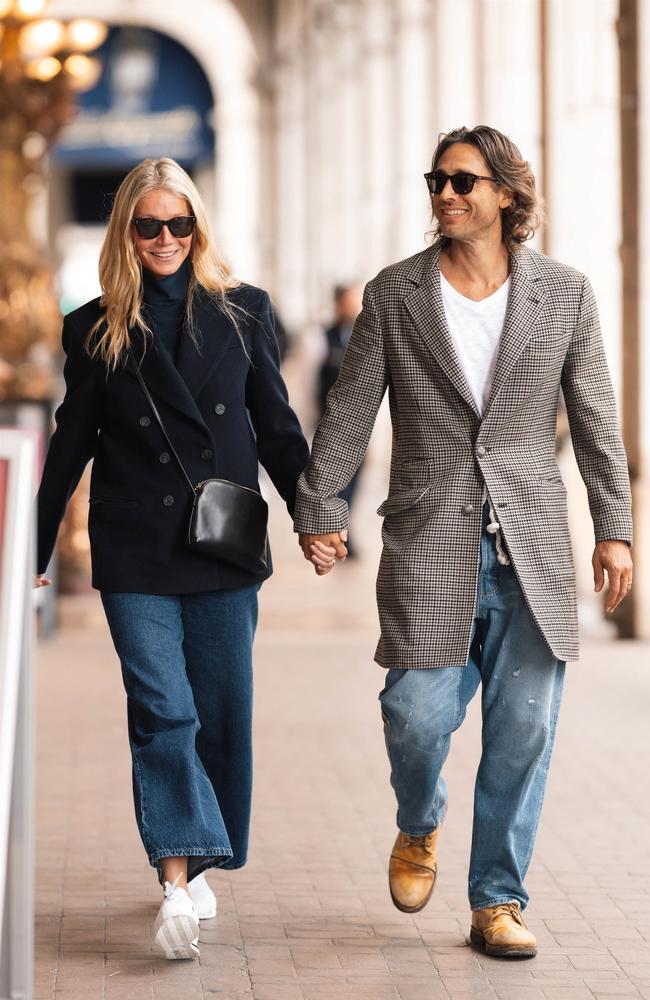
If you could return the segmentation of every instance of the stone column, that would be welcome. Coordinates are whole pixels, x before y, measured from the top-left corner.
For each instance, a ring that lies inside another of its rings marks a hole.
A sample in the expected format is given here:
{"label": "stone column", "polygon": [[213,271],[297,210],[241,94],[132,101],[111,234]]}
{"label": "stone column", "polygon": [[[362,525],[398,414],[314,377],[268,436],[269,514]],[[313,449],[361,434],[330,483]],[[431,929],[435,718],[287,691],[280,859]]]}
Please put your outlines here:
{"label": "stone column", "polygon": [[[636,106],[638,137],[638,169],[640,198],[636,208],[638,219],[638,275],[639,283],[638,344],[630,344],[630,352],[626,360],[633,363],[635,354],[639,365],[638,380],[629,378],[629,390],[638,396],[630,400],[625,417],[633,423],[627,429],[635,440],[631,457],[635,467],[632,471],[635,477],[633,498],[635,521],[635,543],[633,552],[635,561],[636,612],[634,622],[637,637],[647,640],[650,636],[650,411],[648,392],[650,384],[650,304],[650,244],[648,233],[650,218],[650,199],[646,194],[648,172],[650,168],[650,82],[646,70],[650,53],[650,11],[645,3],[636,3],[636,42],[639,73],[636,91],[621,93],[623,113],[629,116]],[[629,43],[624,33],[628,3],[621,2],[621,59],[625,58]],[[629,138],[624,134],[622,183],[625,183],[630,168],[624,163],[633,151],[624,149]],[[628,349],[628,338],[635,339],[635,330],[624,329],[623,350]]]}
{"label": "stone column", "polygon": [[393,112],[395,155],[395,172],[393,198],[396,209],[394,236],[394,248],[397,259],[402,258],[423,249],[429,200],[422,174],[429,166],[431,155],[431,141],[429,137],[430,110],[433,102],[432,89],[433,74],[431,70],[435,56],[430,45],[430,6],[427,0],[400,0],[395,6],[394,47],[396,104]]}
{"label": "stone column", "polygon": [[341,6],[337,24],[335,69],[336,75],[336,104],[335,109],[336,125],[334,157],[336,168],[336,189],[334,197],[336,205],[336,264],[333,275],[336,281],[358,280],[366,274],[365,250],[366,238],[363,229],[363,204],[370,167],[362,140],[362,86],[364,50],[361,37],[362,13],[358,0],[351,0],[345,6]]}
{"label": "stone column", "polygon": [[306,102],[305,85],[306,69],[303,46],[302,5],[295,0],[285,0],[278,7],[275,48],[270,75],[273,98],[273,167],[265,185],[268,197],[272,199],[272,226],[267,247],[272,287],[284,320],[290,328],[300,327],[305,321],[307,310],[306,292],[307,274],[310,264],[306,238],[306,218],[309,201],[310,179],[307,169],[305,139]]}
{"label": "stone column", "polygon": [[432,43],[430,56],[432,76],[431,97],[435,110],[434,127],[431,137],[431,154],[435,147],[439,132],[447,132],[462,126],[470,127],[479,123],[482,117],[482,110],[478,100],[481,65],[478,60],[477,0],[437,0],[432,13]]}
{"label": "stone column", "polygon": [[[621,236],[619,175],[620,171],[618,104],[618,70],[615,26],[616,0],[571,0],[546,0],[548,48],[547,135],[545,194],[550,222],[548,254],[588,274],[597,298],[606,352],[617,396],[621,400],[621,274],[619,250]],[[576,559],[580,617],[585,634],[611,631],[611,620],[603,618],[601,598],[594,594],[590,559],[594,542],[585,489],[569,446],[563,456],[563,471],[568,488],[570,521]]]}
{"label": "stone column", "polygon": [[364,39],[361,74],[361,146],[363,150],[363,161],[360,165],[363,181],[359,218],[363,237],[362,272],[366,279],[395,259],[393,234],[396,214],[396,195],[395,188],[397,135],[396,130],[394,64],[391,56],[393,40],[392,4],[387,0],[365,0],[362,9],[362,35]]}
{"label": "stone column", "polygon": [[541,165],[541,98],[538,48],[540,24],[538,4],[519,0],[479,0],[481,12],[477,22],[478,40],[482,53],[478,83],[478,110],[485,124],[495,127],[506,134],[519,146],[525,159],[530,160],[536,173]]}

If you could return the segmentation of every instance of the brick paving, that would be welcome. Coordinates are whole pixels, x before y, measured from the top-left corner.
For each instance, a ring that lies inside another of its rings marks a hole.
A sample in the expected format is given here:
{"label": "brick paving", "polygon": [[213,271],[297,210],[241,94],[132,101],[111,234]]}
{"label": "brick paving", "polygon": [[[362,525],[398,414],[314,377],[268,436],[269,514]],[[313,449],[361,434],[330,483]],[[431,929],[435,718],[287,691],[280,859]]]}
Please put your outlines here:
{"label": "brick paving", "polygon": [[373,587],[379,521],[371,515],[373,503],[364,500],[358,517],[365,558],[319,580],[300,559],[285,516],[274,510],[277,574],[264,589],[256,651],[256,774],[251,861],[243,871],[208,875],[220,901],[218,918],[201,924],[200,962],[165,962],[152,951],[151,932],[160,890],[143,854],[133,819],[124,702],[119,671],[95,596],[67,599],[62,606],[64,626],[55,640],[40,645],[38,734],[37,947],[35,1000],[144,1000],[187,1000],[210,997],[261,1000],[575,1000],[650,997],[650,755],[647,718],[650,699],[647,646],[606,641],[587,644],[581,664],[570,666],[545,811],[528,883],[532,899],[526,916],[541,946],[537,959],[513,964],[487,958],[467,946],[468,916],[465,887],[471,816],[471,791],[481,741],[476,701],[453,743],[447,770],[451,804],[440,845],[440,874],[432,902],[420,915],[402,915],[391,906],[386,883],[387,856],[394,837],[394,807],[376,698],[384,672],[371,661],[376,635]]}

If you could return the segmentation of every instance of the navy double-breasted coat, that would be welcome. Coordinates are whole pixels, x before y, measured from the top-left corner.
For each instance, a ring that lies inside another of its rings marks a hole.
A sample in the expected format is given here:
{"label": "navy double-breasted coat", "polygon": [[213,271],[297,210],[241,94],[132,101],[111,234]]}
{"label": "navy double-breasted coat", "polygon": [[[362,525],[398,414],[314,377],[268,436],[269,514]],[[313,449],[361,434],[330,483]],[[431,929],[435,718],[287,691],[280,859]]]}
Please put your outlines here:
{"label": "navy double-breasted coat", "polygon": [[[66,393],[56,413],[56,430],[51,439],[38,498],[38,573],[45,571],[67,503],[88,461],[93,458],[89,519],[93,586],[104,591],[162,594],[190,593],[245,586],[260,581],[271,573],[245,573],[187,547],[187,527],[192,496],[132,370],[126,364],[111,372],[102,362],[90,358],[83,347],[87,333],[103,311],[97,298],[66,316],[63,327]],[[133,357],[141,361],[141,372],[193,483],[216,476],[257,490],[260,461],[292,513],[297,479],[308,458],[308,448],[288,398],[281,374],[269,294],[247,284],[230,293],[233,304],[242,307],[239,338],[234,326],[205,291],[198,289],[193,302],[193,320],[199,347],[184,331],[176,364],[166,351],[134,331]]]}

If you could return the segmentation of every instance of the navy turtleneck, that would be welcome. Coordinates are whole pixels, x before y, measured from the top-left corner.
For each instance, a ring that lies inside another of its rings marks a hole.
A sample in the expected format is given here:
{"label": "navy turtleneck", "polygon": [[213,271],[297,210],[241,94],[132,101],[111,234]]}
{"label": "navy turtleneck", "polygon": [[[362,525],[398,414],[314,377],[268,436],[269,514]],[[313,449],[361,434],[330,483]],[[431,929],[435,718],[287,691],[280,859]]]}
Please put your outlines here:
{"label": "navy turtleneck", "polygon": [[146,305],[150,324],[157,342],[168,351],[172,359],[176,363],[184,319],[186,294],[190,275],[190,261],[186,258],[176,272],[160,277],[143,267],[143,298]]}

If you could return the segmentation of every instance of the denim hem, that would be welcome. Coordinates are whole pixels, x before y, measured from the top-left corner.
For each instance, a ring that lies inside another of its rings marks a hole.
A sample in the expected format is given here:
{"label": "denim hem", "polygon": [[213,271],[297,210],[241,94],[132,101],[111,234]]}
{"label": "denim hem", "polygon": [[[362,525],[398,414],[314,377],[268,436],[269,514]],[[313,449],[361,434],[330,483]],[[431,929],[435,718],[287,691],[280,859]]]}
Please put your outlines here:
{"label": "denim hem", "polygon": [[179,848],[160,849],[149,854],[149,861],[153,865],[162,858],[167,857],[190,857],[203,856],[210,857],[233,856],[233,852],[231,848],[217,848],[177,847]]}
{"label": "denim hem", "polygon": [[432,833],[439,828],[441,824],[435,827],[421,828],[401,829],[403,828],[399,827],[400,832],[408,836],[412,836],[419,837],[427,836]]}
{"label": "denim hem", "polygon": [[486,901],[484,901],[477,903],[470,901],[470,906],[472,911],[493,907],[504,904],[513,903],[517,903],[522,911],[526,908],[527,903],[519,899],[506,895],[492,897]]}
{"label": "denim hem", "polygon": [[[188,875],[191,881],[204,871],[212,867],[225,867],[230,859],[234,856],[232,850],[223,848],[204,850],[196,848],[183,848],[171,850],[158,851],[148,856],[150,864],[156,871],[160,885],[164,883],[161,861],[163,857],[205,857],[205,861],[190,872],[188,863]],[[217,859],[222,859],[220,863]]]}
{"label": "denim hem", "polygon": [[245,861],[232,865],[225,863],[219,863],[214,857],[207,860],[195,869],[192,870],[191,878],[193,879],[202,873],[210,869],[228,870],[228,871],[243,867],[246,863]]}
{"label": "denim hem", "polygon": [[235,863],[227,862],[220,866],[224,871],[232,871],[237,870],[244,867],[247,863],[247,858],[242,861],[238,861]]}

